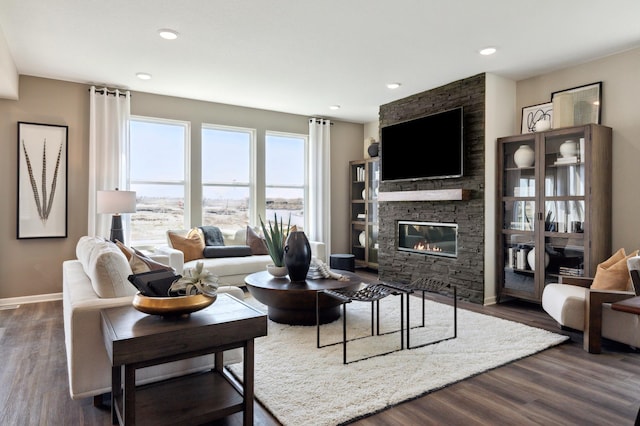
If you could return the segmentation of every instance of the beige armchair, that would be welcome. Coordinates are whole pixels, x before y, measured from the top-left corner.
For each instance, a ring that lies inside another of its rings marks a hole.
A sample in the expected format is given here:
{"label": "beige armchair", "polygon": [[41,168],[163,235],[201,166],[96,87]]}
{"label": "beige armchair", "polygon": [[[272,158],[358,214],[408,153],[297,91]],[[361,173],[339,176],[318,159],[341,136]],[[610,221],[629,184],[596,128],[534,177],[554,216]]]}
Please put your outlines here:
{"label": "beige armchair", "polygon": [[[610,304],[633,297],[637,294],[633,291],[597,290],[589,288],[593,279],[578,277],[561,277],[560,282],[546,285],[542,297],[542,308],[563,327],[583,331],[583,349],[591,353],[601,353],[601,337],[640,348],[640,316],[633,314],[612,309]],[[628,258],[627,263],[635,289],[640,292],[640,282],[638,272],[640,268],[640,256]]]}

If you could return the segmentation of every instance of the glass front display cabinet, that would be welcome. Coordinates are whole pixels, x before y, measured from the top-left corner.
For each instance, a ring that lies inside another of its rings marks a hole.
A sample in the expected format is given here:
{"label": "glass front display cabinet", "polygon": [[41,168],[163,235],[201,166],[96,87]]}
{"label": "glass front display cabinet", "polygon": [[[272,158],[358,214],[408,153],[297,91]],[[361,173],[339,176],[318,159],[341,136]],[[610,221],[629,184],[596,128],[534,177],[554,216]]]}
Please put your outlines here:
{"label": "glass front display cabinet", "polygon": [[559,281],[562,276],[593,276],[597,264],[611,255],[611,128],[591,124],[585,126],[573,127],[507,137],[498,139],[498,253],[497,260],[499,300],[509,296],[539,302],[546,284]]}
{"label": "glass front display cabinet", "polygon": [[378,157],[366,160],[350,161],[350,207],[351,211],[350,234],[351,253],[355,255],[355,266],[377,269],[378,265],[378,203],[377,199],[379,184],[379,162]]}

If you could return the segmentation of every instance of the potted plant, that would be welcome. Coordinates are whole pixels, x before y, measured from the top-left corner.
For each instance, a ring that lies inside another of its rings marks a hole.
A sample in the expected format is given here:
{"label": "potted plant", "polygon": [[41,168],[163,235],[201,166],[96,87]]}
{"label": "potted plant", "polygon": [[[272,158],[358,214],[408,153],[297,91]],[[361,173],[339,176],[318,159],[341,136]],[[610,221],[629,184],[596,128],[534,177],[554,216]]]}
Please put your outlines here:
{"label": "potted plant", "polygon": [[284,277],[288,273],[284,261],[284,243],[290,229],[290,216],[286,229],[283,226],[282,219],[280,220],[280,224],[278,224],[277,216],[274,212],[274,219],[273,224],[269,222],[269,230],[265,225],[261,217],[259,217],[269,255],[273,261],[273,265],[268,265],[267,268],[270,274],[276,277]]}

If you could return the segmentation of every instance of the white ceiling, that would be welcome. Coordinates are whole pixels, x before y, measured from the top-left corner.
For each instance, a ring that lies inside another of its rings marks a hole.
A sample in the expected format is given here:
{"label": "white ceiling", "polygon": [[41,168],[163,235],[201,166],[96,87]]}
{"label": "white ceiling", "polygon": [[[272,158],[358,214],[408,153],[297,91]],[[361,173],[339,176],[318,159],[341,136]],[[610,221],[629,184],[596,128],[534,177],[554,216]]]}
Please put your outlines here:
{"label": "white ceiling", "polygon": [[[19,74],[126,88],[139,91],[357,122],[377,121],[379,105],[485,71],[518,80],[640,46],[640,0],[537,0],[533,2],[513,0],[283,0],[0,0],[0,25]],[[156,32],[161,28],[177,29],[181,37],[173,41],[162,40]],[[499,52],[487,58],[478,54],[479,48],[495,45]],[[143,81],[134,76],[138,72],[152,73],[152,80]],[[385,85],[390,82],[402,82],[400,89],[388,90]],[[342,106],[338,111],[328,109],[335,104]]]}

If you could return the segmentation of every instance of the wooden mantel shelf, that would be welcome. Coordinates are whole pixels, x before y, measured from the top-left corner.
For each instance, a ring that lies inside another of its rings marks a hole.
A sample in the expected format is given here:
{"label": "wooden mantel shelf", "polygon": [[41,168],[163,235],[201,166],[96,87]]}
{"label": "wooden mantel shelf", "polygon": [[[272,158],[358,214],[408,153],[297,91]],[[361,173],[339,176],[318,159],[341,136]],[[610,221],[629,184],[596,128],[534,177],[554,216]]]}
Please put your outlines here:
{"label": "wooden mantel shelf", "polygon": [[409,191],[379,192],[378,197],[378,202],[418,201],[450,201],[469,200],[471,195],[471,191],[463,189],[445,189],[443,190],[431,190]]}

